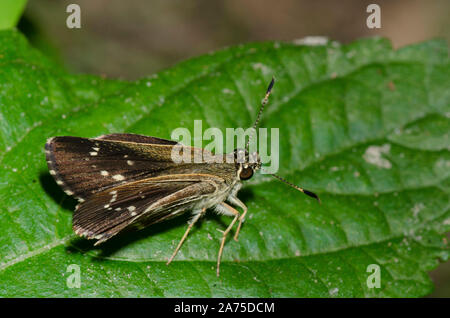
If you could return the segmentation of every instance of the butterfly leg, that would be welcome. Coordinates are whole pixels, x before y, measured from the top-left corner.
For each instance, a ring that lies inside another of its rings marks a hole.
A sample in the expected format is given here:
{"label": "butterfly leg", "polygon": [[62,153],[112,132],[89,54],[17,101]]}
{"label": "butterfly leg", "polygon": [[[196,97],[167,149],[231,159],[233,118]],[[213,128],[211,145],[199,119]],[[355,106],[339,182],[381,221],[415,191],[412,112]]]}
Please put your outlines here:
{"label": "butterfly leg", "polygon": [[230,214],[230,215],[234,215],[234,218],[228,227],[223,233],[223,235],[219,251],[217,265],[217,276],[219,276],[220,264],[221,258],[223,251],[224,245],[228,234],[236,222],[239,217],[239,212],[235,209],[229,205],[224,202],[220,204],[223,208],[227,209]]}
{"label": "butterfly leg", "polygon": [[196,215],[190,220],[189,225],[187,229],[179,243],[172,255],[166,264],[167,265],[169,265],[177,254],[183,243],[187,237],[190,231],[196,222],[203,216],[206,211],[205,207],[200,213],[194,214]]}
{"label": "butterfly leg", "polygon": [[238,236],[243,222],[244,222],[248,209],[245,204],[236,197],[235,196],[231,196],[227,198],[230,203],[243,209],[243,213],[240,215],[239,219],[239,223],[236,231],[234,236],[234,240],[237,241],[238,241]]}

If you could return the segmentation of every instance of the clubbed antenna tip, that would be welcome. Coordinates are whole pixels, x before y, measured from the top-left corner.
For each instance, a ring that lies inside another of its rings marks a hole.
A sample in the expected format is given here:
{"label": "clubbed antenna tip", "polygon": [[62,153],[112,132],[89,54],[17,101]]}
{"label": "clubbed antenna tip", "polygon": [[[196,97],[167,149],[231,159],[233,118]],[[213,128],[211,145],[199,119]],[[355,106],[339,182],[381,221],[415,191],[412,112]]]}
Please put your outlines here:
{"label": "clubbed antenna tip", "polygon": [[316,194],[312,192],[302,188],[296,185],[291,183],[285,179],[277,175],[273,174],[271,174],[272,176],[290,186],[307,195],[317,200],[320,205],[321,203],[321,202],[319,198]]}
{"label": "clubbed antenna tip", "polygon": [[266,94],[270,94],[271,91],[273,87],[275,82],[275,78],[273,76],[272,79],[267,89]]}
{"label": "clubbed antenna tip", "polygon": [[305,189],[303,189],[303,192],[307,195],[316,199],[317,200],[320,205],[321,203],[320,198],[317,196],[318,195],[314,193]]}

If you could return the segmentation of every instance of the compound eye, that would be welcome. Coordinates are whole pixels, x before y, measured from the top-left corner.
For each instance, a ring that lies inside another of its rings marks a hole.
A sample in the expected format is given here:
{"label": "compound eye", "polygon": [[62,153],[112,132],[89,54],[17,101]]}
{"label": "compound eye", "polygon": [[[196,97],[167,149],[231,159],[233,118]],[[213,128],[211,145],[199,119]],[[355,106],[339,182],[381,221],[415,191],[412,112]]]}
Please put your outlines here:
{"label": "compound eye", "polygon": [[239,176],[241,180],[246,180],[250,179],[253,175],[254,171],[253,168],[249,167],[245,168],[243,168]]}

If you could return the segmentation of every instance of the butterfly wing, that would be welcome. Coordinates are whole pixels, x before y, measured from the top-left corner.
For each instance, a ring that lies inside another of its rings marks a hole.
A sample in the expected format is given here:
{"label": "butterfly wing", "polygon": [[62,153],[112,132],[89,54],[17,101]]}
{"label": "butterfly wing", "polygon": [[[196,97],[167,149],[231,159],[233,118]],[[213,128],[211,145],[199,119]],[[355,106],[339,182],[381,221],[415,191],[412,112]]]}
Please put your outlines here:
{"label": "butterfly wing", "polygon": [[76,233],[85,237],[98,239],[98,243],[105,241],[129,226],[136,225],[145,226],[168,219],[194,207],[198,201],[209,195],[213,196],[218,189],[225,190],[236,172],[235,164],[214,163],[210,164],[200,163],[175,163],[171,158],[171,150],[178,143],[158,138],[131,134],[113,134],[91,139],[76,137],[53,137],[46,144],[47,163],[51,174],[68,195],[74,195],[79,201],[73,219],[73,227]]}
{"label": "butterfly wing", "polygon": [[155,176],[176,165],[171,159],[170,153],[173,146],[178,143],[157,138],[128,134],[115,134],[93,139],[76,137],[56,137],[49,139],[46,145],[46,155],[49,170],[57,182],[68,195],[73,195],[82,202],[93,194],[122,183],[131,182],[151,176]]}

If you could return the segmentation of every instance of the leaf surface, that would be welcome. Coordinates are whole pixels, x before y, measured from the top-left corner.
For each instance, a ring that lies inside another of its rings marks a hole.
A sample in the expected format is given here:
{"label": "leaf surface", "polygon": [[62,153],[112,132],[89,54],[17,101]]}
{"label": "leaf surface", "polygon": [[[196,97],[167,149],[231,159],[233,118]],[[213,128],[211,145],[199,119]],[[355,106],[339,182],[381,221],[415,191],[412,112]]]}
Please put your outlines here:
{"label": "leaf surface", "polygon": [[[444,235],[450,228],[449,201],[449,143],[450,83],[447,45],[440,41],[430,41],[394,50],[388,41],[380,38],[362,39],[347,45],[331,42],[317,47],[277,42],[256,43],[229,48],[180,63],[172,68],[135,82],[104,79],[96,76],[68,74],[30,47],[17,31],[2,31],[0,35],[0,252],[0,296],[83,296],[166,297],[187,296],[210,297],[414,297],[430,294],[433,284],[426,273],[448,258],[448,247]],[[209,213],[192,232],[171,266],[164,265],[184,232],[188,215],[114,239],[95,249],[90,242],[75,237],[71,229],[72,212],[76,203],[62,192],[47,171],[43,146],[48,137],[60,135],[93,137],[107,133],[130,132],[170,139],[173,129],[184,126],[193,132],[194,119],[203,119],[203,128],[251,127],[266,86],[273,75],[277,82],[260,127],[280,128],[279,175],[320,194],[321,205],[272,178],[261,174],[246,184],[239,196],[250,209],[238,243],[230,239],[225,246],[220,278],[215,277],[215,266],[221,232],[232,220]],[[80,265],[81,288],[69,288],[66,281],[71,279],[70,264]],[[380,266],[381,288],[370,288],[371,273],[366,270],[371,263]]]}

